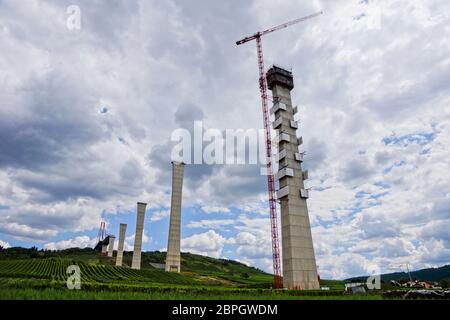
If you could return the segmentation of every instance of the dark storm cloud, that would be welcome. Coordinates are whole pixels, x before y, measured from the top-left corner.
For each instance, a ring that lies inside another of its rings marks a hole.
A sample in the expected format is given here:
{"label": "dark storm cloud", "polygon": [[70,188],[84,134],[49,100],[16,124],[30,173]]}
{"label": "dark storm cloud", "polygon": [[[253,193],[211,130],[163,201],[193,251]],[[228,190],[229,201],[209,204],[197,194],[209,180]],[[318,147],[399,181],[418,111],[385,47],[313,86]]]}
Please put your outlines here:
{"label": "dark storm cloud", "polygon": [[401,232],[401,228],[397,225],[393,224],[389,224],[382,220],[372,216],[363,216],[359,224],[359,228],[363,233],[363,238],[366,239],[384,238],[395,237],[400,236]]}
{"label": "dark storm cloud", "polygon": [[390,153],[386,151],[380,151],[375,154],[375,158],[374,158],[376,163],[380,165],[385,165],[389,163],[390,160],[391,162],[392,157]]}
{"label": "dark storm cloud", "polygon": [[[207,202],[211,201],[222,204],[232,204],[238,199],[242,199],[257,195],[265,190],[266,186],[266,177],[260,175],[260,166],[256,165],[233,165],[229,166],[219,165],[197,164],[188,164],[185,168],[185,179],[186,187],[194,192],[207,181],[210,180],[210,188],[209,193],[212,199],[202,199]],[[149,163],[152,168],[157,170],[156,178],[160,185],[170,186],[171,182],[171,163],[169,161],[174,143],[172,142],[166,142],[156,146],[148,156]],[[204,115],[202,110],[197,106],[190,104],[184,104],[179,107],[175,113],[174,119],[179,128],[185,129],[190,132],[192,140],[194,139],[193,128],[195,121],[204,121]],[[194,153],[192,142],[191,149],[191,155],[193,158]],[[235,158],[237,154],[237,150],[235,150]]]}
{"label": "dark storm cloud", "polygon": [[[19,171],[14,174],[14,178],[21,186],[30,191],[30,196],[31,200],[43,203],[50,202],[74,200],[78,198],[90,198],[100,200],[105,200],[118,195],[136,196],[140,194],[145,187],[144,182],[144,169],[135,159],[130,159],[124,163],[118,172],[111,172],[106,168],[100,165],[96,165],[92,166],[85,164],[83,170],[76,167],[80,164],[75,161],[67,163],[58,167],[58,170],[53,169],[50,171],[38,174],[27,171]],[[89,160],[94,160],[90,158],[88,159],[83,159],[82,163]]]}
{"label": "dark storm cloud", "polygon": [[450,217],[450,198],[446,197],[448,198],[441,199],[435,202],[431,210],[431,215],[432,215],[434,219],[449,219]]}
{"label": "dark storm cloud", "polygon": [[45,2],[50,3],[53,8],[57,8],[61,14],[61,18],[67,19],[68,15],[66,11],[68,7],[74,5],[79,6],[81,13],[81,29],[84,33],[88,33],[92,35],[90,39],[90,44],[111,50],[120,52],[125,49],[122,46],[121,38],[135,19],[139,17],[139,13],[140,5],[139,1],[107,0],[109,1],[99,0],[49,0]]}
{"label": "dark storm cloud", "polygon": [[359,156],[359,158],[353,159],[349,161],[347,165],[344,166],[341,177],[342,181],[347,181],[354,184],[363,183],[369,179],[375,172],[375,171],[371,166],[370,162],[363,156]]}
{"label": "dark storm cloud", "polygon": [[216,202],[225,205],[232,205],[238,203],[245,203],[246,200],[267,191],[267,177],[260,174],[261,167],[256,165],[234,165],[223,167],[220,175],[212,178],[211,181],[212,194]]}
{"label": "dark storm cloud", "polygon": [[0,167],[11,169],[10,176],[25,189],[31,191],[30,198],[40,203],[88,197],[103,200],[116,194],[134,194],[141,185],[142,171],[135,162],[127,162],[117,175],[121,178],[113,182],[116,172],[105,176],[105,170],[92,165],[101,161],[97,155],[90,150],[91,146],[100,142],[109,141],[113,136],[111,128],[104,115],[98,112],[100,108],[97,102],[101,98],[76,79],[77,74],[52,72],[44,77],[36,77],[23,84],[21,91],[24,103],[25,113],[8,117],[8,110],[14,106],[8,106],[0,111],[0,151]]}
{"label": "dark storm cloud", "polygon": [[313,138],[306,142],[306,148],[305,146],[306,154],[306,160],[304,167],[309,170],[315,170],[321,166],[326,159],[327,155],[327,145],[323,142],[319,141],[317,138]]}
{"label": "dark storm cloud", "polygon": [[[172,149],[177,142],[166,141],[162,144],[156,145],[149,154],[147,158],[151,167],[157,170],[156,178],[161,185],[171,186],[171,159]],[[191,155],[193,158],[194,152],[194,121],[204,121],[204,114],[201,108],[195,105],[189,104],[184,104],[179,106],[174,116],[175,122],[179,129],[187,130],[190,134],[191,138]],[[210,176],[213,171],[213,166],[204,164],[188,164],[185,169],[185,181],[189,189],[197,189],[203,181],[204,178]]]}
{"label": "dark storm cloud", "polygon": [[8,110],[13,109],[14,105],[6,105],[0,111],[0,167],[7,168],[24,168],[32,170],[38,170],[58,163],[69,157],[85,145],[108,137],[108,133],[103,130],[98,118],[94,116],[95,106],[91,97],[85,93],[77,80],[54,72],[43,78],[35,78],[24,84],[18,93],[24,97],[25,108],[27,112],[23,115],[15,116],[8,116]]}
{"label": "dark storm cloud", "polygon": [[[78,1],[83,15],[84,28],[91,32],[99,45],[110,50],[122,50],[120,38],[121,38],[128,28],[139,15],[140,2],[134,1],[112,0],[105,1],[101,0],[86,0],[82,1]],[[69,4],[77,3],[76,1]]]}
{"label": "dark storm cloud", "polygon": [[77,220],[77,214],[74,214],[67,211],[64,215],[61,211],[60,215],[43,215],[42,212],[30,210],[31,209],[19,209],[13,218],[6,219],[6,223],[16,223],[22,225],[26,225],[32,228],[37,229],[41,229],[45,230],[47,229],[56,230],[60,228],[63,229],[72,229],[76,226]]}
{"label": "dark storm cloud", "polygon": [[205,117],[202,109],[197,106],[190,104],[182,104],[177,110],[174,117],[176,123],[180,128],[185,129],[190,131],[193,137],[193,126],[195,121],[203,121]]}

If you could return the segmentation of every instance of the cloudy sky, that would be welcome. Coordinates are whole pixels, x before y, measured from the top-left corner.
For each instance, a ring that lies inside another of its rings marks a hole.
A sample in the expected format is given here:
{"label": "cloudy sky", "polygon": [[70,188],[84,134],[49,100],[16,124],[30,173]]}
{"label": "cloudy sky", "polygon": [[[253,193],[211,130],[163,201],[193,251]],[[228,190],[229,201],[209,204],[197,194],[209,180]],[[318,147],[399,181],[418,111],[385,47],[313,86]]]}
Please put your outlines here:
{"label": "cloudy sky", "polygon": [[[220,129],[262,129],[254,42],[237,48],[235,42],[246,35],[323,9],[325,15],[263,38],[267,67],[274,63],[292,68],[295,80],[294,103],[299,105],[301,123],[299,133],[304,139],[305,163],[311,174],[307,185],[312,188],[309,206],[317,262],[321,276],[335,279],[364,274],[373,263],[383,271],[403,271],[407,262],[413,269],[450,263],[450,4],[448,0],[409,1],[405,0],[286,1],[114,0],[0,0],[0,245],[57,248],[93,245],[101,219],[106,219],[109,233],[117,234],[121,222],[128,223],[127,246],[131,248],[134,236],[136,201],[148,202],[145,227],[144,250],[158,250],[166,247],[170,201],[170,177],[171,133],[178,128],[192,129],[194,120],[202,120],[206,127]],[[271,271],[271,251],[265,177],[259,175],[259,165],[211,166],[187,166],[183,205],[182,250],[235,259]],[[67,28],[68,6],[77,5],[81,10],[81,29]]]}

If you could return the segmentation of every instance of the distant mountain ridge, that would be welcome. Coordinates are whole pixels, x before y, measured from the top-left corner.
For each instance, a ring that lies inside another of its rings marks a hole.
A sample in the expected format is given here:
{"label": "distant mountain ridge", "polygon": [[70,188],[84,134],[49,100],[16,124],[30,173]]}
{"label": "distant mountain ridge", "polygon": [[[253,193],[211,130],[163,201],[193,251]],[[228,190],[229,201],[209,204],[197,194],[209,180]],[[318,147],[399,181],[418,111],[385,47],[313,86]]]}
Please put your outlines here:
{"label": "distant mountain ridge", "polygon": [[[410,272],[411,278],[414,280],[423,280],[436,282],[440,282],[445,280],[450,282],[450,265],[446,265],[441,267],[435,268],[430,268],[422,269]],[[396,272],[394,273],[382,274],[382,281],[387,282],[393,280],[398,281],[404,279],[409,280],[409,276],[407,272]],[[367,278],[367,276],[360,276],[358,277],[353,277],[345,280],[348,281],[365,281]]]}

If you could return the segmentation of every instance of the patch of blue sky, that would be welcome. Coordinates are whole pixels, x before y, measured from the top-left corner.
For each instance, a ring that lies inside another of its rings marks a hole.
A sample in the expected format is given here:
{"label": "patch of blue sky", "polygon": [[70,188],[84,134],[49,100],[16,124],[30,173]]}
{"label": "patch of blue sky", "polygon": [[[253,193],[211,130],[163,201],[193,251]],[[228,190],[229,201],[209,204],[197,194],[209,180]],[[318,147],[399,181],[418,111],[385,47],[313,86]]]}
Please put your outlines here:
{"label": "patch of blue sky", "polygon": [[392,186],[387,183],[382,181],[377,181],[379,182],[375,182],[374,185],[380,187],[384,189],[390,189],[391,187]]}
{"label": "patch of blue sky", "polygon": [[[314,191],[318,191],[319,192],[324,191],[332,188],[330,187],[312,187],[313,192]],[[323,183],[322,179],[321,182],[322,183]]]}
{"label": "patch of blue sky", "polygon": [[316,218],[317,223],[312,224],[312,227],[321,226],[325,228],[329,228],[340,223],[341,221],[341,219],[334,217],[331,219],[322,219],[319,217]]}
{"label": "patch of blue sky", "polygon": [[[353,203],[353,206],[341,209],[347,211],[348,214],[342,215],[338,218],[336,218],[330,221],[329,224],[331,226],[336,224],[349,223],[354,220],[357,214],[362,212],[365,209],[381,205],[382,203],[375,198],[372,198],[372,195],[365,193],[357,193],[365,195],[359,197],[357,201]],[[363,198],[371,200],[365,202],[361,200],[364,199]],[[334,209],[332,212],[334,213]],[[328,225],[328,220],[327,223]]]}
{"label": "patch of blue sky", "polygon": [[355,194],[355,198],[360,199],[360,198],[364,198],[365,196],[369,194],[369,193],[362,191],[360,191]]}
{"label": "patch of blue sky", "polygon": [[372,194],[368,197],[371,199],[378,199],[383,197],[388,194],[390,193],[388,192],[381,192],[383,193]]}
{"label": "patch of blue sky", "polygon": [[[117,235],[119,230],[120,224],[123,223],[127,224],[127,232],[128,234],[130,224],[135,225],[136,215],[136,211],[122,211],[116,214],[105,213],[103,214],[103,218],[107,223],[107,233],[114,234],[112,235]],[[99,228],[100,224],[100,220],[97,227],[96,225],[97,228]],[[147,210],[146,215],[149,214],[149,210]],[[149,220],[147,215],[145,220]]]}
{"label": "patch of blue sky", "polygon": [[406,164],[407,163],[403,160],[400,161],[396,163],[391,166],[387,167],[388,168],[383,169],[383,173],[386,174],[390,172],[393,168],[402,166]]}
{"label": "patch of blue sky", "polygon": [[11,208],[10,206],[4,205],[0,205],[0,210],[7,210]]}
{"label": "patch of blue sky", "polygon": [[0,240],[4,241],[10,244],[11,246],[16,247],[23,247],[30,248],[34,246],[39,248],[43,247],[39,245],[39,243],[35,241],[37,240],[30,240],[12,237],[12,236],[6,234],[0,233]]}
{"label": "patch of blue sky", "polygon": [[379,204],[373,204],[366,206],[362,206],[360,202],[356,202],[353,206],[331,210],[332,218],[326,219],[322,219],[317,216],[317,224],[313,225],[314,227],[318,224],[323,227],[328,228],[337,225],[342,224],[349,223],[355,218],[356,214],[360,213],[363,209],[374,206]]}
{"label": "patch of blue sky", "polygon": [[[193,204],[195,205],[187,206],[187,205],[182,207],[182,216],[184,215],[185,211],[186,211],[188,215],[206,215],[210,214],[204,211],[203,211],[201,206],[197,204]],[[170,211],[170,208],[166,209]]]}
{"label": "patch of blue sky", "polygon": [[405,147],[413,143],[423,146],[431,142],[435,139],[436,135],[434,131],[430,133],[426,133],[410,134],[401,136],[397,136],[393,135],[389,137],[386,137],[382,140],[385,145],[399,145]]}
{"label": "patch of blue sky", "polygon": [[410,240],[411,242],[414,246],[414,247],[418,248],[422,243],[421,244],[421,240],[413,239]]}
{"label": "patch of blue sky", "polygon": [[122,137],[118,137],[118,141],[123,144],[127,146],[129,146],[129,143],[126,141],[128,140],[126,140]]}
{"label": "patch of blue sky", "polygon": [[426,148],[422,149],[422,151],[418,154],[423,155],[429,154],[429,153],[431,150],[431,148]]}

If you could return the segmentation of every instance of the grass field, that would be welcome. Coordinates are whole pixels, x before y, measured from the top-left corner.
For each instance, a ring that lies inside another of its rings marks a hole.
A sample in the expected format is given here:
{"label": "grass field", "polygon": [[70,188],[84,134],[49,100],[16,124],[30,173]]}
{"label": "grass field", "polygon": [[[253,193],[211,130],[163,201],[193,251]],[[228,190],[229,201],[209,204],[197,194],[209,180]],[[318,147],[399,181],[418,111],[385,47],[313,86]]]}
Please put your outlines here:
{"label": "grass field", "polygon": [[340,291],[289,291],[265,289],[252,289],[227,287],[214,285],[206,286],[171,285],[154,283],[150,285],[127,282],[105,283],[99,283],[91,282],[82,284],[81,290],[67,290],[65,282],[45,279],[4,278],[0,278],[0,299],[27,299],[50,300],[68,299],[83,300],[108,300],[112,299],[129,300],[241,300],[302,300],[333,299],[337,300],[358,299],[381,299],[381,295],[376,294],[353,296],[345,295]]}
{"label": "grass field", "polygon": [[[152,267],[151,263],[161,263],[166,257],[161,252],[144,253],[142,257],[142,270],[133,270],[128,267],[115,267],[112,259],[101,256],[97,252],[83,250],[77,251],[35,254],[31,257],[18,253],[0,256],[0,299],[90,299],[108,300],[113,299],[128,300],[159,299],[170,300],[221,299],[232,300],[321,299],[381,299],[381,294],[373,294],[357,296],[344,295],[342,281],[323,280],[320,285],[329,287],[330,291],[288,291],[271,289],[273,276],[259,270],[234,261],[221,260],[190,254],[182,254],[182,274],[167,273],[160,269]],[[81,290],[67,290],[67,267],[71,265],[80,266],[81,276]],[[132,254],[126,253],[124,259],[125,264],[129,265]]]}
{"label": "grass field", "polygon": [[217,294],[195,294],[193,295],[184,293],[136,292],[131,292],[87,291],[73,291],[53,289],[44,289],[38,290],[25,288],[23,289],[8,289],[0,294],[0,299],[14,300],[18,299],[23,300],[331,300],[382,300],[382,295],[360,295],[356,296],[342,295],[317,296],[309,295],[263,295],[250,293],[232,294],[223,293]]}

